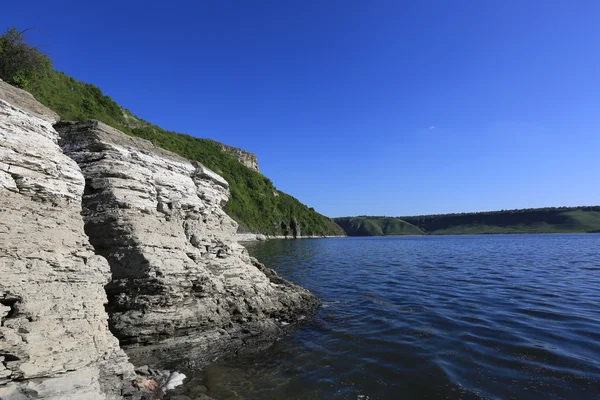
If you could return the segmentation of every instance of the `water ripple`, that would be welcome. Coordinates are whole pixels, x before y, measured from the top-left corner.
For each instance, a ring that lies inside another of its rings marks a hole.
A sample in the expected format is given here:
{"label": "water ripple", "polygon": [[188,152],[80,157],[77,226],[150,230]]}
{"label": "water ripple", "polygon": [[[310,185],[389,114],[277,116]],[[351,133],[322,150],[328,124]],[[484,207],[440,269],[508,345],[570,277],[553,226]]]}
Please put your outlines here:
{"label": "water ripple", "polygon": [[205,369],[205,382],[214,398],[233,399],[426,399],[591,399],[600,398],[600,234],[582,235],[549,235],[359,238],[267,242],[253,244],[249,250],[254,256],[286,277],[310,289],[320,297],[324,305],[314,320],[263,354],[220,362]]}

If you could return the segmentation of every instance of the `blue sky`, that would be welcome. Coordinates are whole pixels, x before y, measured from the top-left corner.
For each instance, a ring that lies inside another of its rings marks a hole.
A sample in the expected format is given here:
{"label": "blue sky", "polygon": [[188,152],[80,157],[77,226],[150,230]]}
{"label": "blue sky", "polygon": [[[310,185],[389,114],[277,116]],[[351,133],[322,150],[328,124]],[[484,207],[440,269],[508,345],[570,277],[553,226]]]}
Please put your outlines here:
{"label": "blue sky", "polygon": [[257,153],[262,172],[279,188],[329,216],[359,215],[407,215],[549,206],[600,205],[600,1],[354,1],[150,1],[54,2],[29,0],[26,7],[15,1],[4,2],[0,16],[0,27],[39,28],[29,37],[50,52],[56,68],[98,87],[132,112],[167,129],[207,137]]}

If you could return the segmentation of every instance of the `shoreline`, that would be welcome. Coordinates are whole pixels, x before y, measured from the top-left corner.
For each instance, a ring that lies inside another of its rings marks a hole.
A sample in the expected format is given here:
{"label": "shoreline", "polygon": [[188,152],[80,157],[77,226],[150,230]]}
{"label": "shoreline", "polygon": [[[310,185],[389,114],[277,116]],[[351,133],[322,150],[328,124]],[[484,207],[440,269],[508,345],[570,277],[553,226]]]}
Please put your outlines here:
{"label": "shoreline", "polygon": [[299,237],[280,235],[266,235],[258,233],[237,233],[234,238],[238,242],[250,242],[271,240],[278,239],[288,240],[303,239],[312,239],[335,238],[344,238],[349,236],[331,235],[319,235],[297,236]]}
{"label": "shoreline", "polygon": [[445,236],[479,236],[486,235],[484,236],[497,235],[562,235],[566,235],[595,234],[599,234],[600,232],[596,231],[589,232],[517,232],[489,233],[490,232],[482,233],[432,233],[416,235],[417,234],[413,234],[383,235],[354,235],[340,236],[343,237],[353,237],[357,238],[374,237],[422,237]]}
{"label": "shoreline", "polygon": [[380,237],[431,237],[454,236],[478,236],[483,235],[487,236],[494,235],[552,235],[579,234],[599,234],[600,232],[594,232],[523,232],[501,233],[459,233],[425,234],[417,235],[413,234],[401,235],[348,235],[344,236],[328,235],[319,236],[315,235],[298,237],[279,235],[267,235],[251,233],[237,233],[234,238],[238,242],[254,242],[272,240],[285,240],[308,239],[341,238],[357,238]]}

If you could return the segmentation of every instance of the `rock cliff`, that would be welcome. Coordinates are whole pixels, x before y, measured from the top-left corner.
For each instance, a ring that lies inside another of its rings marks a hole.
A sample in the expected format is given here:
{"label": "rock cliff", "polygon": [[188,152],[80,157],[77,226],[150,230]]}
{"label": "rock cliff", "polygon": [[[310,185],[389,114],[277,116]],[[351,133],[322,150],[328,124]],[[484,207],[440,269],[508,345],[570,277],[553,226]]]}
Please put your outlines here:
{"label": "rock cliff", "polygon": [[63,123],[56,126],[61,134],[60,145],[65,153],[78,163],[86,179],[83,208],[86,232],[97,253],[105,257],[110,264],[113,280],[108,286],[110,325],[134,362],[153,363],[148,358],[151,354],[159,364],[171,359],[187,359],[197,365],[203,365],[226,352],[230,354],[246,346],[267,343],[285,330],[287,326],[304,318],[317,307],[318,301],[307,291],[282,279],[250,257],[244,247],[238,244],[235,237],[237,225],[222,209],[229,196],[227,181],[206,168],[156,147],[146,140],[131,137],[97,121]]}
{"label": "rock cliff", "polygon": [[130,384],[136,376],[123,347],[135,363],[162,367],[181,363],[203,365],[223,355],[265,346],[318,307],[318,300],[307,291],[284,280],[252,258],[235,240],[237,225],[222,209],[229,197],[228,182],[200,164],[189,161],[95,121],[80,123],[57,123],[58,117],[27,94],[0,81],[0,320],[0,400],[43,399],[101,399],[138,398],[142,395]]}
{"label": "rock cliff", "polygon": [[245,150],[238,148],[230,146],[224,144],[219,142],[213,141],[215,143],[219,144],[222,150],[227,153],[233,156],[241,163],[247,167],[255,171],[260,172],[258,163],[256,155]]}
{"label": "rock cliff", "polygon": [[133,380],[134,372],[117,340],[109,331],[103,305],[106,301],[104,286],[109,280],[110,270],[105,258],[96,255],[85,234],[81,214],[81,200],[84,189],[84,179],[76,163],[62,153],[57,143],[58,135],[51,124],[57,121],[57,115],[40,105],[28,94],[0,81],[0,249],[0,398],[5,400],[32,398],[57,399],[89,399],[122,398],[122,381]]}

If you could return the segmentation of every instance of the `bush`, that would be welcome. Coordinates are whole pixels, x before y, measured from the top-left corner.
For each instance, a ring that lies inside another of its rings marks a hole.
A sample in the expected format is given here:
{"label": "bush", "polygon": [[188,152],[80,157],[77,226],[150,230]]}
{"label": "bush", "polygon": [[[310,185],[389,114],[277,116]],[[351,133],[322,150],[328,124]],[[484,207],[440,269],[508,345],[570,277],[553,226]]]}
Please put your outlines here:
{"label": "bush", "polygon": [[19,31],[13,27],[7,30],[0,38],[0,78],[5,81],[15,86],[22,88],[27,89],[32,80],[36,79],[50,71],[52,66],[51,61],[47,54],[41,52],[36,48],[26,43],[24,35],[27,30],[23,31]]}

